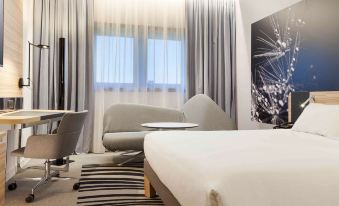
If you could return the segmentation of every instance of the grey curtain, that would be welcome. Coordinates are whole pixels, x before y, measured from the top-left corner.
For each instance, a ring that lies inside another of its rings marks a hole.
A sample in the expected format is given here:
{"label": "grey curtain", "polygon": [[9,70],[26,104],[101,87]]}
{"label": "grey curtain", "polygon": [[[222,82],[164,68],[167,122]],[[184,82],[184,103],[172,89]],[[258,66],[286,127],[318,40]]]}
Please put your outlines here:
{"label": "grey curtain", "polygon": [[236,81],[235,74],[235,10],[234,0],[186,0],[187,46],[187,73],[187,93],[189,98],[197,94],[203,93],[209,96],[220,106],[235,120],[236,114],[236,102],[235,85]]}
{"label": "grey curtain", "polygon": [[93,57],[92,53],[93,35],[93,0],[33,0],[33,42],[36,44],[46,44],[50,46],[50,50],[45,50],[33,49],[33,108],[38,109],[58,109],[59,83],[59,38],[63,36],[66,40],[65,79],[65,101],[64,108],[70,110],[81,111],[86,109],[90,111],[85,124],[84,131],[79,140],[76,151],[79,152],[88,152],[91,146],[93,131],[92,132],[93,124],[93,102],[92,61]]}

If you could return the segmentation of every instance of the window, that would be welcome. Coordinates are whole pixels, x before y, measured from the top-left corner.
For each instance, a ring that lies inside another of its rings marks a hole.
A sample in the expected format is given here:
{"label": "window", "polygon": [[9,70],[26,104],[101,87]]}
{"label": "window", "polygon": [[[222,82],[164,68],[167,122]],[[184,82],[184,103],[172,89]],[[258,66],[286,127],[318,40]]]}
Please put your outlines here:
{"label": "window", "polygon": [[183,41],[174,38],[166,40],[152,36],[146,39],[141,34],[139,37],[127,36],[103,35],[96,35],[95,38],[96,42],[95,51],[95,74],[96,84],[108,88],[166,88],[170,89],[179,87],[182,83],[183,63]]}
{"label": "window", "polygon": [[96,73],[96,83],[107,84],[132,84],[134,81],[134,72],[133,59],[134,39],[130,37],[101,36],[96,36],[96,59],[95,63]]}
{"label": "window", "polygon": [[169,40],[165,41],[161,39],[148,39],[147,50],[148,51],[147,56],[147,83],[150,84],[163,85],[172,86],[181,85],[181,75],[182,69],[181,67],[182,63],[181,58],[182,60],[182,42],[178,40]]}

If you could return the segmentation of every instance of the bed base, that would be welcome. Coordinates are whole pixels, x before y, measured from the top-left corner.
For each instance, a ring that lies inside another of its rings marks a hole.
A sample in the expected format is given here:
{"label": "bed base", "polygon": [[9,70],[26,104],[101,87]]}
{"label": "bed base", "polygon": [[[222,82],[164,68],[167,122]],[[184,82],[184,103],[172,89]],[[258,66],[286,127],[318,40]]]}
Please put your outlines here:
{"label": "bed base", "polygon": [[165,205],[172,206],[181,206],[180,204],[174,196],[167,187],[163,184],[154,171],[149,164],[145,158],[144,163],[144,174],[145,174],[144,178],[144,182],[145,196],[149,198],[155,197],[157,193],[158,194],[164,203]]}

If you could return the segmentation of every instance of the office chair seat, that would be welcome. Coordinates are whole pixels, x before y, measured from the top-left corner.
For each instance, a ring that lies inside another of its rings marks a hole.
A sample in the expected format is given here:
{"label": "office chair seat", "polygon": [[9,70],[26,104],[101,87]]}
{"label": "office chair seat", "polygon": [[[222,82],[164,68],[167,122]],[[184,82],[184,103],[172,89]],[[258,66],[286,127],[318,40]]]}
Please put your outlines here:
{"label": "office chair seat", "polygon": [[11,155],[18,157],[24,157],[24,155],[25,147],[24,147],[17,149],[11,152]]}

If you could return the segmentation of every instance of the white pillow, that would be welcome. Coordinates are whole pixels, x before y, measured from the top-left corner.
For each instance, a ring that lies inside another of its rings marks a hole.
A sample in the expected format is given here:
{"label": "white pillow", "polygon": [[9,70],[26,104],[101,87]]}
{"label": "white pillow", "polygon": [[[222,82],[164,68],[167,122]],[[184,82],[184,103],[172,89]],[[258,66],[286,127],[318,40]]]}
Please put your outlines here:
{"label": "white pillow", "polygon": [[294,131],[309,133],[323,136],[328,137],[335,137],[339,138],[339,105],[330,105],[315,103],[310,103],[304,110],[297,120],[292,129]]}

